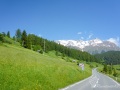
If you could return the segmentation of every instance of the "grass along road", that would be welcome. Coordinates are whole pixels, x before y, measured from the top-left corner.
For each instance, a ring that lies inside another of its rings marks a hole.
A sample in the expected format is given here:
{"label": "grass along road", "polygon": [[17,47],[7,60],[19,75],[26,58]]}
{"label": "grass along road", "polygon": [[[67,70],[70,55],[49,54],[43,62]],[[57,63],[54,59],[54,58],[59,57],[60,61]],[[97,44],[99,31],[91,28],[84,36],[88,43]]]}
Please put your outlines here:
{"label": "grass along road", "polygon": [[[119,84],[120,82],[120,65],[112,65],[112,67],[116,70],[117,76],[118,77],[113,76],[113,72],[114,74],[113,69],[111,74],[109,74],[109,72],[103,74],[105,74],[110,77],[117,81]],[[101,65],[97,68],[98,71],[103,73],[103,69],[104,67],[105,66]],[[110,65],[109,64],[109,66],[110,66]]]}
{"label": "grass along road", "polygon": [[85,73],[87,74],[83,74],[81,70],[75,63],[67,62],[66,61],[62,59],[57,57],[53,57],[46,54],[47,55],[43,55],[38,53],[31,50],[25,49],[21,47],[17,47],[12,45],[6,44],[2,44],[4,45],[0,45],[0,90],[57,90],[71,84],[83,79],[91,75],[91,70],[89,66],[90,65],[85,64]]}
{"label": "grass along road", "polygon": [[109,77],[103,74],[96,71],[96,69],[93,69],[93,71],[92,76],[84,80],[74,84],[60,90],[120,90],[120,84],[115,81]]}

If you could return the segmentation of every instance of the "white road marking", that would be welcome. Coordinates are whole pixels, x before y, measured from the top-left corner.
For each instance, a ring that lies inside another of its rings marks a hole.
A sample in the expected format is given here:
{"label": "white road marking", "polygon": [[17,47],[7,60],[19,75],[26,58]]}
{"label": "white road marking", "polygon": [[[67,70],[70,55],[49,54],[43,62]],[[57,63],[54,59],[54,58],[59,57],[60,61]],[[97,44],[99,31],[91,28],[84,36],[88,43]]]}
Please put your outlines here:
{"label": "white road marking", "polygon": [[95,88],[98,82],[99,78],[96,76],[95,76],[89,80],[89,82],[92,88]]}

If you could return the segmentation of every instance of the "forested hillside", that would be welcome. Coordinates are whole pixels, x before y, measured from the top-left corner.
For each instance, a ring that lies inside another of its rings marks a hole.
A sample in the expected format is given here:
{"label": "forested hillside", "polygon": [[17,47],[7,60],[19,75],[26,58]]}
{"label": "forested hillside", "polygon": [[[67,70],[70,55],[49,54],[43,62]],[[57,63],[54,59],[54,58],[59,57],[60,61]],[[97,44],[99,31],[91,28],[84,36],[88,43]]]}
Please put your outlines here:
{"label": "forested hillside", "polygon": [[[59,90],[59,89],[81,80],[88,77],[92,74],[92,68],[90,64],[82,60],[84,60],[89,61],[87,60],[92,60],[94,57],[87,53],[65,47],[55,43],[55,42],[44,39],[33,34],[27,34],[24,30],[21,34],[17,29],[17,33],[20,35],[16,34],[15,38],[10,38],[10,31],[7,35],[4,33],[0,33],[0,90]],[[79,61],[75,59],[76,62],[72,62],[73,58],[79,58],[81,61],[80,62],[84,63],[85,68],[83,74],[83,70],[78,66]]]}
{"label": "forested hillside", "polygon": [[106,64],[120,64],[120,51],[111,51],[104,53],[95,55],[95,57],[101,59],[102,61],[103,59]]}
{"label": "forested hillside", "polygon": [[[33,34],[27,34],[27,33],[24,29],[22,32],[19,28],[18,30],[16,30],[15,36],[12,38],[14,41],[14,43],[18,43],[19,42],[22,47],[27,48],[32,50],[37,51],[41,53],[45,53],[43,52],[47,53],[47,52],[55,50],[56,51],[56,55],[58,55],[59,52],[62,53],[62,57],[63,57],[67,56],[75,59],[87,61],[88,62],[93,61],[97,61],[97,59],[93,56],[86,52],[83,52],[79,50],[71,49],[62,45],[58,44],[53,41],[50,41],[41,37],[37,36]],[[7,42],[6,37],[9,38],[10,38],[10,33],[9,30],[7,34],[6,35],[3,31],[0,35],[0,40],[1,42],[5,42],[10,44],[13,43],[13,42],[8,41]]]}

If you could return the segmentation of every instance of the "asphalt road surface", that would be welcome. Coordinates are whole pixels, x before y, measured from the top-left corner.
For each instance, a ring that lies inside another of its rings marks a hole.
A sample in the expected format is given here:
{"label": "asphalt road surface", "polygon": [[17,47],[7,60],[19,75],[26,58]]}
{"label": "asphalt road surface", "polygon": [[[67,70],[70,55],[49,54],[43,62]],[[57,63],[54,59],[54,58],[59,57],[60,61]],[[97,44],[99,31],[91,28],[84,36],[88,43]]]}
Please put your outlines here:
{"label": "asphalt road surface", "polygon": [[96,69],[93,69],[92,74],[92,76],[82,81],[76,83],[65,88],[59,90],[120,90],[120,84],[115,81],[109,77],[105,75],[98,72],[97,71]]}

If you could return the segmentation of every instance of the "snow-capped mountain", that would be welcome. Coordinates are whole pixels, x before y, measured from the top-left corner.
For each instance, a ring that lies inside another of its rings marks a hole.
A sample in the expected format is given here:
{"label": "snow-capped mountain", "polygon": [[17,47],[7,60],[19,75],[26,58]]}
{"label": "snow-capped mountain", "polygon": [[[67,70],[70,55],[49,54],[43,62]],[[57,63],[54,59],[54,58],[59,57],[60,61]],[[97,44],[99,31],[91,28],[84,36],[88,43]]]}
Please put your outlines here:
{"label": "snow-capped mountain", "polygon": [[56,42],[59,44],[69,47],[77,49],[84,51],[86,51],[92,54],[94,54],[104,52],[113,50],[116,51],[120,51],[120,49],[115,43],[108,41],[104,41],[96,38],[96,39],[86,41],[80,40],[57,40]]}

